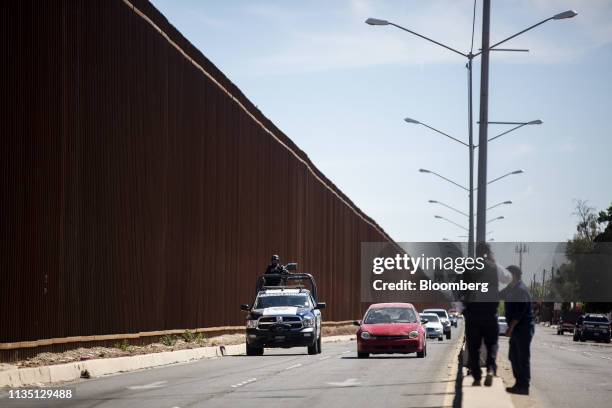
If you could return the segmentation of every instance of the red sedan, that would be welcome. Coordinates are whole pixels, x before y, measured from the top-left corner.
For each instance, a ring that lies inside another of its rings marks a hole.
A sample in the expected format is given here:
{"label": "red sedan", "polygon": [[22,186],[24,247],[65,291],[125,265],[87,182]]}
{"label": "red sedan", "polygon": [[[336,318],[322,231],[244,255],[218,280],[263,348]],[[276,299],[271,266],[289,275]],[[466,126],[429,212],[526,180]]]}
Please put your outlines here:
{"label": "red sedan", "polygon": [[359,326],[357,337],[358,358],[367,358],[371,354],[385,354],[398,353],[403,354],[416,353],[418,358],[424,358],[426,354],[426,331],[414,306],[408,303],[381,303],[371,305],[366,312],[363,321],[357,321],[353,323]]}

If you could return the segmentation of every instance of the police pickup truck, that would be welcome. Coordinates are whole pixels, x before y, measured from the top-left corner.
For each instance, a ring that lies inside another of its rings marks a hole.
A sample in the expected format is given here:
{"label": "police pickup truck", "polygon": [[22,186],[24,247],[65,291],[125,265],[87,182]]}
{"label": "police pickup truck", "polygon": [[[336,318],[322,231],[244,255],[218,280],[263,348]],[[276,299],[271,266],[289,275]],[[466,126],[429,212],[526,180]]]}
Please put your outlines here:
{"label": "police pickup truck", "polygon": [[[321,353],[321,309],[325,309],[326,303],[317,301],[316,284],[312,275],[303,273],[283,274],[280,286],[265,286],[265,276],[258,280],[256,297],[252,305],[244,304],[240,306],[242,310],[248,312],[246,319],[246,352],[248,356],[262,356],[265,348],[279,348],[306,347],[310,355]],[[287,285],[292,281],[306,281],[310,283],[311,291],[300,285]]]}

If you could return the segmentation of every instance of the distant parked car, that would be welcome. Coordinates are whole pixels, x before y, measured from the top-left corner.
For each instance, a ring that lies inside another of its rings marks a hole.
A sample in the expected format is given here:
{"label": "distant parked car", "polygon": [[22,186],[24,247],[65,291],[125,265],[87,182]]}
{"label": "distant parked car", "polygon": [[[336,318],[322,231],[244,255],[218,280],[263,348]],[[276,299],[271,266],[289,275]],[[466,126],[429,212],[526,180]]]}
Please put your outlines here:
{"label": "distant parked car", "polygon": [[354,322],[359,328],[357,332],[357,352],[358,358],[366,358],[373,354],[386,354],[397,353],[401,354],[416,353],[418,358],[424,358],[426,354],[426,342],[425,329],[417,312],[413,305],[408,303],[381,303],[371,305],[366,312],[363,320]]}
{"label": "distant parked car", "polygon": [[505,317],[501,316],[498,318],[499,335],[505,335],[508,328],[507,322]]}
{"label": "distant parked car", "polygon": [[579,317],[574,328],[573,341],[579,341],[583,342],[587,340],[603,341],[609,344],[611,340],[610,327],[610,322],[606,316],[601,314],[586,314]]}
{"label": "distant parked car", "polygon": [[451,324],[447,311],[444,309],[426,309],[422,311],[424,312],[422,313],[431,313],[436,314],[439,318],[440,321],[443,326],[443,332],[447,339],[451,339]]}
{"label": "distant parked car", "polygon": [[557,334],[562,335],[566,332],[573,332],[577,321],[578,316],[574,313],[575,314],[569,313],[565,313],[565,315],[560,318],[557,327]]}
{"label": "distant parked car", "polygon": [[419,316],[425,321],[426,334],[427,338],[436,338],[442,342],[444,333],[444,328],[442,324],[438,315],[431,313],[423,313]]}

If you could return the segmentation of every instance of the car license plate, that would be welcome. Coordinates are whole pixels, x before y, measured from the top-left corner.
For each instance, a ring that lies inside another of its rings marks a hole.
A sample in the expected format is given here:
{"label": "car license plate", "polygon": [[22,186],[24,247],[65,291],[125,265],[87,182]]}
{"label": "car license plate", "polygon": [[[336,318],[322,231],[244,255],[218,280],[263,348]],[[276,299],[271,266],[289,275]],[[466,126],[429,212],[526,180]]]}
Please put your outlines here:
{"label": "car license plate", "polygon": [[275,340],[278,341],[280,341],[285,340],[285,336],[275,336]]}

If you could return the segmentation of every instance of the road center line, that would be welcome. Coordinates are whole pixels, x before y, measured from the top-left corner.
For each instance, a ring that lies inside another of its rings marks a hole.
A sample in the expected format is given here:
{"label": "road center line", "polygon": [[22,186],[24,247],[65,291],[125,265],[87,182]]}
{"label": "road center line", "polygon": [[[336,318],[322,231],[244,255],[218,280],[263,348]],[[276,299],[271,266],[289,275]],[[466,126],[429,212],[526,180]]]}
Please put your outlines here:
{"label": "road center line", "polygon": [[289,370],[300,367],[303,365],[300,363],[293,365],[286,368],[285,369],[285,370]]}
{"label": "road center line", "polygon": [[230,386],[232,387],[230,388],[238,388],[253,382],[257,380],[256,378],[251,378],[249,379],[244,381]]}

